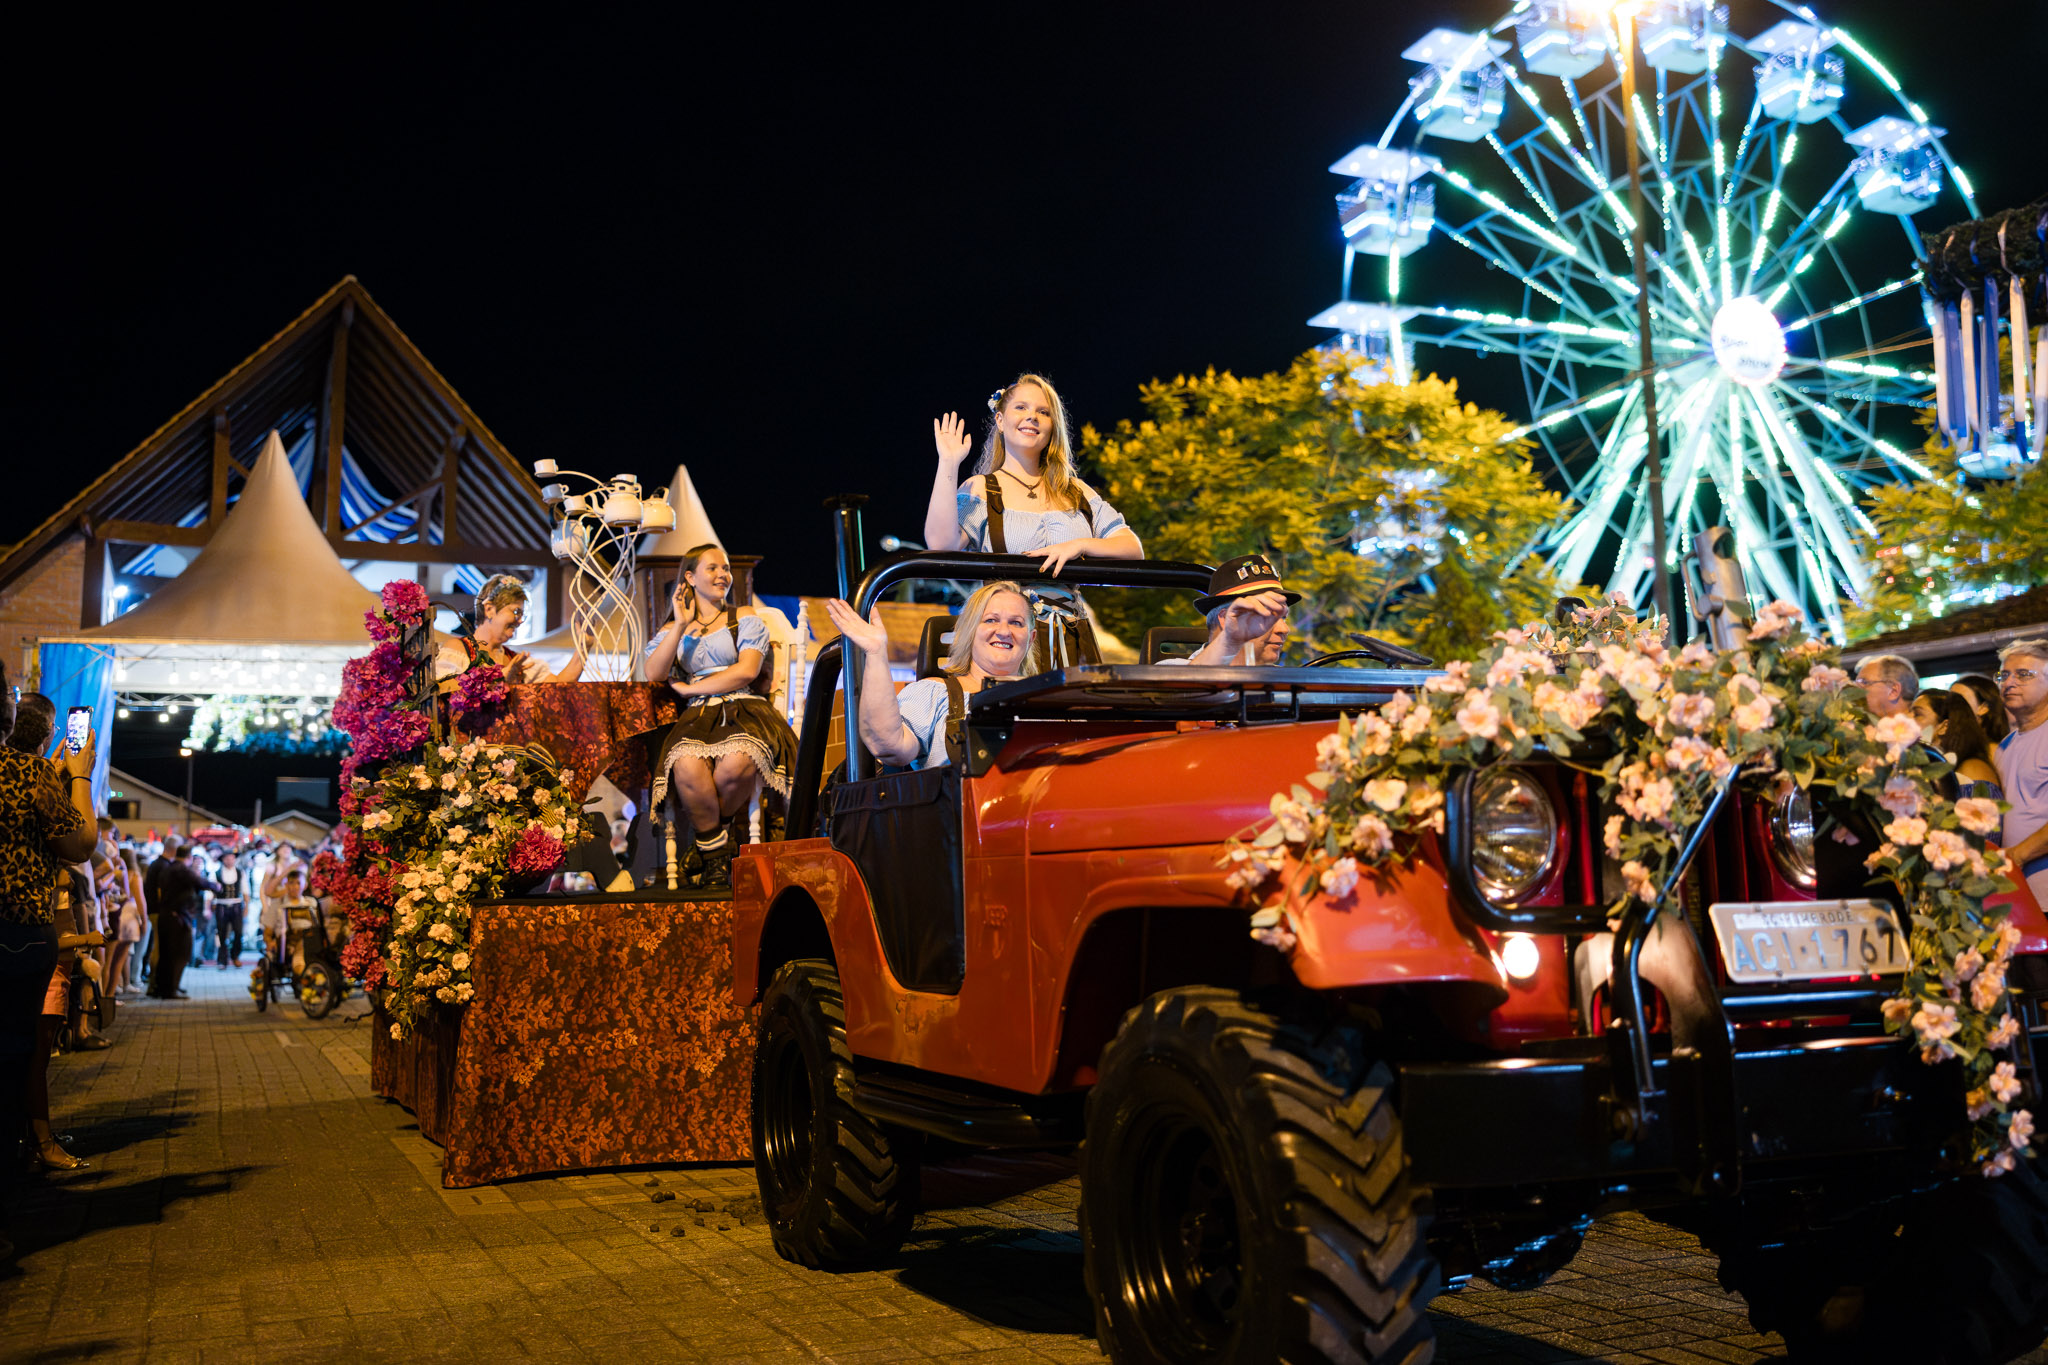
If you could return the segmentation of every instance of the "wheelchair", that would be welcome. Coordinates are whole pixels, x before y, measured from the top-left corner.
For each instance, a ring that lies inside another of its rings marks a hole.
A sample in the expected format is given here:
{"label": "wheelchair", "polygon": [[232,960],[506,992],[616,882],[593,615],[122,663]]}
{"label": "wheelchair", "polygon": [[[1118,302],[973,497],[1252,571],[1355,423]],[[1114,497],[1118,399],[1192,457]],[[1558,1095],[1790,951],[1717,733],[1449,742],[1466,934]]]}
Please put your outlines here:
{"label": "wheelchair", "polygon": [[340,946],[331,940],[324,909],[317,900],[301,905],[286,906],[280,942],[273,944],[265,930],[263,953],[252,973],[249,990],[258,1012],[266,1012],[270,1004],[279,1001],[283,990],[288,986],[307,1018],[316,1020],[329,1015],[348,993],[347,979],[340,960]]}

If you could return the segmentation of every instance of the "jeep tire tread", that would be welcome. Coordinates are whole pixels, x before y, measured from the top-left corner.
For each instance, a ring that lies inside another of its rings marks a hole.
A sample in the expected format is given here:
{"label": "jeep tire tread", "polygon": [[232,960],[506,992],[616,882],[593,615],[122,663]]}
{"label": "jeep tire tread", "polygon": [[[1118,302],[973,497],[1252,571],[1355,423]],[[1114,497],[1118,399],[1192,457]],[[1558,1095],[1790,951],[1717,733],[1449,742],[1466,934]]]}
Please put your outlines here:
{"label": "jeep tire tread", "polygon": [[881,1126],[853,1109],[847,1099],[854,1085],[852,1056],[846,1039],[844,1005],[836,969],[828,960],[804,959],[787,962],[777,973],[764,998],[759,1021],[752,1087],[752,1144],[763,1209],[778,1254],[802,1265],[828,1269],[868,1265],[900,1247],[914,1216],[919,1174],[917,1135]]}
{"label": "jeep tire tread", "polygon": [[1708,1239],[1721,1258],[1719,1277],[1723,1286],[1744,1296],[1755,1328],[1783,1334],[1796,1360],[1831,1362],[1909,1360],[1936,1365],[1998,1365],[2039,1347],[2048,1331],[2048,1187],[2035,1167],[2022,1163],[2018,1170],[1991,1181],[1969,1173],[1870,1220],[1762,1249],[1728,1235]]}
{"label": "jeep tire tread", "polygon": [[1361,1067],[1351,1085],[1334,1082],[1295,1049],[1281,1024],[1224,989],[1186,988],[1155,995],[1130,1012],[1104,1055],[1088,1101],[1080,1216],[1087,1282],[1103,1351],[1117,1361],[1324,1362],[1419,1365],[1433,1354],[1434,1336],[1424,1308],[1438,1288],[1438,1267],[1426,1244],[1427,1195],[1411,1185],[1387,1066]]}

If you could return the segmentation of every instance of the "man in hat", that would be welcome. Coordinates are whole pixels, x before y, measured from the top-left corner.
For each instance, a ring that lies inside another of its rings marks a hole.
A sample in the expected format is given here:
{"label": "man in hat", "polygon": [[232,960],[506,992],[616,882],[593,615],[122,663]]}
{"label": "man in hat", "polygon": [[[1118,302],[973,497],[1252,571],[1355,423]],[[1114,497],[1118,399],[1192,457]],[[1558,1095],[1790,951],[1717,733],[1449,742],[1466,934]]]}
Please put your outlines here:
{"label": "man in hat", "polygon": [[1213,571],[1209,594],[1194,604],[1207,617],[1209,636],[1201,648],[1184,660],[1161,661],[1199,666],[1276,666],[1291,633],[1287,609],[1302,596],[1286,589],[1266,556],[1255,554],[1228,560]]}

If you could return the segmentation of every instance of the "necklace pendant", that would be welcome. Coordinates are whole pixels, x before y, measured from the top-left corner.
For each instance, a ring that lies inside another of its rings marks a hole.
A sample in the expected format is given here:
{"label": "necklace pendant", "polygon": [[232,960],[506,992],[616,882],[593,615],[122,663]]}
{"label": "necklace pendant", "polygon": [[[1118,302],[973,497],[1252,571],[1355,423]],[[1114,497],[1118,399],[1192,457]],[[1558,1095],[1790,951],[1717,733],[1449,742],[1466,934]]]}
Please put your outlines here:
{"label": "necklace pendant", "polygon": [[1037,500],[1037,492],[1034,490],[1028,490],[1026,495],[1029,500]]}

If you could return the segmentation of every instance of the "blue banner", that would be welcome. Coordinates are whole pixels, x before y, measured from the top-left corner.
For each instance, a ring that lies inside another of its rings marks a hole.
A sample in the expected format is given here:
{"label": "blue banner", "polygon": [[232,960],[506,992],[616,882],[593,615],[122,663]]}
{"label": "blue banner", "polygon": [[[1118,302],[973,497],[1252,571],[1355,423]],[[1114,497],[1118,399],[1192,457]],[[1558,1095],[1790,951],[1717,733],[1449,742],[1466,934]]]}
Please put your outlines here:
{"label": "blue banner", "polygon": [[113,669],[114,647],[109,644],[73,643],[44,644],[39,647],[39,690],[55,704],[57,733],[62,736],[70,706],[89,706],[93,709],[96,755],[92,784],[95,808],[104,814],[110,788],[108,775],[114,707]]}

